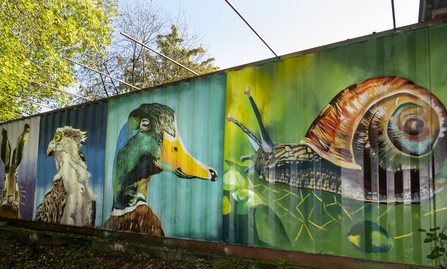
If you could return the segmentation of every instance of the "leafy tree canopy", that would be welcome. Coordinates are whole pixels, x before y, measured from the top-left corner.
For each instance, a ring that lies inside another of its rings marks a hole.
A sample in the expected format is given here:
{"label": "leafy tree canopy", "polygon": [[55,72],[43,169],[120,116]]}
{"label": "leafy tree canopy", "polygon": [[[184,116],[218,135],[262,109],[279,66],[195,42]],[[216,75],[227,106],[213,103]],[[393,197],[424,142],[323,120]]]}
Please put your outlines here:
{"label": "leafy tree canopy", "polygon": [[62,56],[75,59],[89,65],[93,65],[95,59],[92,55],[102,54],[110,43],[113,30],[111,26],[117,13],[116,8],[116,0],[1,0],[0,5],[0,109],[0,121],[11,120],[16,117],[12,112],[30,115],[40,111],[39,107],[15,99],[9,96],[18,97],[40,103],[48,104],[53,107],[62,107],[72,101],[71,96],[28,82],[32,80],[60,88],[73,86],[75,79],[74,75],[75,71],[74,66],[62,59]]}
{"label": "leafy tree canopy", "polygon": [[[192,70],[200,74],[212,72],[218,69],[214,64],[215,59],[208,56],[206,50],[200,42],[201,38],[198,34],[188,34],[188,22],[181,11],[176,17],[171,16],[152,2],[136,1],[121,7],[117,27],[117,32],[124,32]],[[117,34],[110,49],[105,56],[98,54],[96,68],[110,75],[140,88],[146,88],[191,77],[195,75],[125,37]],[[80,77],[84,76],[89,79],[83,79],[81,94],[85,96],[97,99],[128,92],[134,89],[87,70],[82,70]]]}
{"label": "leafy tree canopy", "polygon": [[[194,76],[194,74],[178,65],[159,55],[146,50],[142,56],[143,60],[136,63],[134,68],[133,64],[125,70],[125,78],[129,81],[141,87],[149,87],[183,79]],[[205,49],[200,46],[191,48],[187,48],[184,43],[186,39],[179,37],[178,29],[175,25],[171,25],[171,33],[163,35],[156,35],[157,40],[156,42],[158,51],[179,63],[187,67],[197,73],[202,74],[209,73],[218,70],[218,67],[213,66],[214,58],[197,59],[201,56],[206,53]],[[128,60],[133,61],[133,59],[126,59]]]}

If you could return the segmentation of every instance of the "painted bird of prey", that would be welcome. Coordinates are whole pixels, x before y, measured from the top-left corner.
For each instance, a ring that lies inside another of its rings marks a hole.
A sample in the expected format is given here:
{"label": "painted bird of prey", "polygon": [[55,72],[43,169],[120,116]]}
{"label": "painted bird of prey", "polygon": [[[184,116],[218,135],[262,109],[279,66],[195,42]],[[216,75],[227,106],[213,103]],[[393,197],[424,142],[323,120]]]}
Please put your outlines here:
{"label": "painted bird of prey", "polygon": [[155,214],[147,203],[148,191],[148,184],[151,176],[164,171],[171,172],[180,178],[194,179],[194,178],[213,181],[217,181],[217,172],[213,169],[192,157],[186,150],[179,135],[174,111],[168,106],[156,103],[143,104],[129,114],[128,120],[122,128],[118,139],[112,180],[113,188],[113,205],[111,215],[105,224],[105,229],[122,230],[164,235],[160,219]]}
{"label": "painted bird of prey", "polygon": [[55,161],[57,172],[53,179],[53,185],[51,190],[46,193],[43,203],[38,206],[36,220],[54,223],[58,223],[72,225],[94,227],[96,207],[96,201],[97,195],[89,188],[88,181],[90,174],[88,171],[84,156],[81,150],[81,143],[86,140],[86,132],[66,126],[57,129],[54,138],[49,144],[47,150],[47,157],[52,156]]}

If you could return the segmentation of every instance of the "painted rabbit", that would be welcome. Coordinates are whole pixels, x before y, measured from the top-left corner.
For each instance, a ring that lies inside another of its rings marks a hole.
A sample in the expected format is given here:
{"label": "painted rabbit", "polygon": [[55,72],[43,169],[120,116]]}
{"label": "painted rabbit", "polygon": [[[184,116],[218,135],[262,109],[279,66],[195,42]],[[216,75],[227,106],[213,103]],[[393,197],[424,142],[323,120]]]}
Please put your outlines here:
{"label": "painted rabbit", "polygon": [[5,170],[2,192],[2,197],[0,201],[0,216],[8,218],[21,218],[19,209],[20,203],[20,191],[17,183],[18,177],[18,168],[22,160],[23,152],[29,138],[30,130],[30,126],[25,123],[23,132],[18,138],[16,147],[12,153],[12,158],[11,155],[11,148],[7,134],[7,130],[3,129],[1,134],[0,145],[0,153],[1,159],[4,164],[4,172]]}

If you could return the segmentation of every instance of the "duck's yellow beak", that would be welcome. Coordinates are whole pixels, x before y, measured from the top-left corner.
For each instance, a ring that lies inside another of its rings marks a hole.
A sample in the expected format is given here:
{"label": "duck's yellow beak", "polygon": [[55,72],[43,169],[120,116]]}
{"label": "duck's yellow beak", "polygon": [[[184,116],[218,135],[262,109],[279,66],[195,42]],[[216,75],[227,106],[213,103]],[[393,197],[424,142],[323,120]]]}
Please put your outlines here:
{"label": "duck's yellow beak", "polygon": [[166,133],[164,134],[163,143],[163,150],[162,157],[155,162],[156,166],[163,170],[167,171],[171,171],[179,177],[184,178],[196,178],[214,181],[218,180],[217,179],[217,172],[213,169],[197,160],[190,155],[185,148],[180,137],[177,132],[176,138]]}

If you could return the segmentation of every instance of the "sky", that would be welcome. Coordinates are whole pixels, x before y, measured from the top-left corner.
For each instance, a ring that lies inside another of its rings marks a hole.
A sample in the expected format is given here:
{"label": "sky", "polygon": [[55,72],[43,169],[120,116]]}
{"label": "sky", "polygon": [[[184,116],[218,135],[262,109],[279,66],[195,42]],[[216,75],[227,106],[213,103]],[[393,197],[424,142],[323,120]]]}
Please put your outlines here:
{"label": "sky", "polygon": [[[279,56],[367,35],[392,29],[393,25],[391,0],[323,0],[315,1],[293,0],[230,0],[233,6],[237,9],[274,51]],[[216,59],[215,66],[225,69],[275,57],[274,55],[233,10],[224,0],[138,0],[142,1],[150,1],[173,15],[178,14],[179,10],[183,11],[189,20],[189,33],[201,35],[203,47],[208,48],[207,53]],[[419,8],[419,0],[394,0],[396,20],[396,26],[400,27],[417,23]],[[119,0],[119,5],[124,5],[136,0]],[[50,111],[43,107],[41,112]],[[67,89],[73,93],[77,89]]]}
{"label": "sky", "polygon": [[[370,34],[374,32],[381,32],[393,28],[391,0],[324,0],[314,1],[292,0],[230,0],[236,8],[279,56]],[[216,59],[215,65],[223,69],[245,64],[274,57],[274,55],[230,7],[224,0],[151,0],[156,4],[172,14],[176,14],[182,9],[190,20],[190,32],[201,35],[204,46],[209,48],[208,53]],[[419,0],[395,0],[396,26],[400,27],[417,23],[419,8]],[[132,0],[119,0],[121,4]]]}

